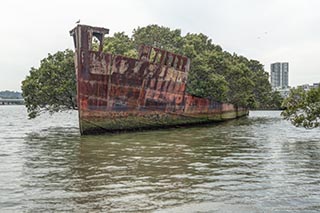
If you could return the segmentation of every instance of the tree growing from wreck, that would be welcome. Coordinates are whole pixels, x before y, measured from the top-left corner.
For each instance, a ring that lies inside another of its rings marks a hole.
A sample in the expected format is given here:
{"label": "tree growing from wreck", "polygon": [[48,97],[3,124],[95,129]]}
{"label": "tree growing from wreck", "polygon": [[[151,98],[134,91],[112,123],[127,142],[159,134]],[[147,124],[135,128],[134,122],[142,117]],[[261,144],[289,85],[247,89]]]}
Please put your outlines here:
{"label": "tree growing from wreck", "polygon": [[[189,33],[184,36],[181,35],[181,30],[155,25],[151,25],[144,27],[139,27],[133,31],[132,38],[122,32],[116,33],[112,36],[108,37],[104,40],[104,46],[103,51],[118,54],[136,58],[139,45],[144,44],[156,46],[189,57],[191,62],[187,86],[187,91],[192,94],[201,97],[209,98],[218,101],[225,102],[229,102],[239,106],[255,108],[270,108],[272,105],[272,95],[271,86],[268,80],[268,75],[264,70],[262,64],[255,60],[250,60],[244,57],[224,51],[219,45],[213,44],[212,40],[207,36],[201,33],[197,34],[193,33]],[[73,52],[69,50],[60,51],[43,59],[39,68],[31,68],[30,73],[22,83],[22,88],[23,94],[30,118],[34,118],[44,111],[55,112],[70,109],[76,109],[75,97],[76,91],[75,72],[73,58]]]}
{"label": "tree growing from wreck", "polygon": [[47,111],[51,113],[71,109],[77,109],[76,102],[76,84],[74,60],[74,53],[70,50],[66,50],[64,51],[59,51],[52,55],[50,54],[40,62],[40,68],[31,68],[30,73],[22,83],[22,94],[25,100],[25,104],[27,108],[29,118],[34,118],[43,112]]}

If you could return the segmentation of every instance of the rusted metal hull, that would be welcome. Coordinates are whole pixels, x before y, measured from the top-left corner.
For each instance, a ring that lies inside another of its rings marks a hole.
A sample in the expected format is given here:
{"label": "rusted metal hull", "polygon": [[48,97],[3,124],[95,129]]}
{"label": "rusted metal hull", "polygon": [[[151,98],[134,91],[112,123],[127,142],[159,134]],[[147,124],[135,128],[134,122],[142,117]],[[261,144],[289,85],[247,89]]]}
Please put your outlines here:
{"label": "rusted metal hull", "polygon": [[[75,57],[75,61],[77,76],[77,96],[79,111],[79,118],[81,134],[95,134],[109,132],[129,131],[170,127],[213,122],[240,117],[248,114],[248,110],[243,108],[236,108],[230,104],[216,102],[208,99],[196,97],[186,93],[186,86],[189,68],[190,64],[190,60],[186,57],[168,52],[154,47],[146,46],[141,47],[138,59],[130,58],[119,55],[114,55],[102,52],[103,42],[104,35],[108,33],[108,29],[79,25],[70,32],[74,38],[76,52]],[[96,46],[97,51],[92,50],[94,45],[92,41],[94,37],[101,43]]]}

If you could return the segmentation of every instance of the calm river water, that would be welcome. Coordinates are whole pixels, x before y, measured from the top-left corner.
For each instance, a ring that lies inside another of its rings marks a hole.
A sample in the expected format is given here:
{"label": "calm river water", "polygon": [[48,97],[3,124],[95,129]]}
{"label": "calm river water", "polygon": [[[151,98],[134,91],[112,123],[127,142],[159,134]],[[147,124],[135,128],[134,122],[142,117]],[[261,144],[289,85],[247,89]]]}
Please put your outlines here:
{"label": "calm river water", "polygon": [[21,106],[0,106],[0,212],[166,212],[320,212],[320,130],[308,130],[296,128],[281,119],[278,111],[252,111],[249,117],[209,126],[123,134],[79,137],[78,129],[77,112],[63,113],[52,116],[44,115],[34,120],[28,120],[25,108]]}

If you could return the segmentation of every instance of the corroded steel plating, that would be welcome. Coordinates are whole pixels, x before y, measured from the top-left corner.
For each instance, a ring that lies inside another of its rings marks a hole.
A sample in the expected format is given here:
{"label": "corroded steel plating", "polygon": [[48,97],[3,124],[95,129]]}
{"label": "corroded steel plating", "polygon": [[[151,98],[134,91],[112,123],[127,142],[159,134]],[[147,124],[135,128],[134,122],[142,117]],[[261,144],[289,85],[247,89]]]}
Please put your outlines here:
{"label": "corroded steel plating", "polygon": [[247,114],[248,110],[241,108],[236,108],[230,104],[220,103],[204,98],[195,97],[186,93],[186,86],[190,65],[190,61],[187,57],[163,50],[155,47],[143,45],[139,50],[139,55],[137,59],[119,55],[114,55],[103,52],[103,42],[105,34],[109,33],[108,29],[83,25],[79,25],[69,32],[74,37],[75,53],[75,63],[77,75],[77,98],[79,109],[79,118],[81,134],[92,134],[106,132],[113,132],[156,128],[212,122],[239,117]]}

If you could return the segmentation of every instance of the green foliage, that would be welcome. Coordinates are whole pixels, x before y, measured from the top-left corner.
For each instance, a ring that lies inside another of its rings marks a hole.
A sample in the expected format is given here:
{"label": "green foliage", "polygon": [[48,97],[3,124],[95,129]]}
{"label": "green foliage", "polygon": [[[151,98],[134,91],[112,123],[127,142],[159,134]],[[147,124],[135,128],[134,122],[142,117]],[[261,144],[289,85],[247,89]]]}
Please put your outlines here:
{"label": "green foliage", "polygon": [[226,100],[226,96],[229,89],[228,84],[225,79],[224,76],[217,74],[211,73],[206,77],[209,77],[205,80],[196,80],[190,81],[190,87],[194,87],[194,92],[197,96],[204,97],[217,101],[221,101]]}
{"label": "green foliage", "polygon": [[265,102],[268,104],[265,108],[274,109],[283,109],[282,104],[284,100],[284,99],[281,95],[279,91],[276,91],[272,92],[271,96],[271,100]]}
{"label": "green foliage", "polygon": [[[273,95],[272,89],[270,84],[268,80],[268,74],[261,69],[254,71],[252,77],[252,81],[254,82],[253,95],[255,99],[255,104],[254,108],[263,109],[267,109],[274,108],[270,106],[275,104],[271,103],[273,99],[272,97]],[[280,108],[281,104],[281,102],[279,106]]]}
{"label": "green foliage", "polygon": [[137,27],[139,28],[133,30],[133,34],[132,36],[133,42],[136,48],[137,48],[142,44],[155,46],[161,48],[178,53],[180,49],[182,40],[181,34],[181,30],[178,29],[172,30],[170,28],[156,25],[149,25],[145,27]]}
{"label": "green foliage", "polygon": [[[268,80],[268,75],[264,70],[262,64],[255,60],[248,60],[247,58],[223,51],[221,47],[213,44],[211,39],[201,33],[199,34],[188,34],[183,38],[182,53],[190,58],[192,62],[188,80],[187,91],[192,94],[203,97],[208,97],[220,101],[226,101],[234,104],[238,106],[243,106],[253,108],[259,108],[267,99],[271,99],[271,86]],[[212,87],[210,87],[212,76],[217,76],[223,77],[224,83],[216,84],[214,85],[216,91],[212,91]],[[222,95],[218,95],[220,91]]]}
{"label": "green foliage", "polygon": [[308,91],[304,91],[303,88],[299,88],[295,89],[291,89],[288,99],[287,97],[283,102],[283,107],[286,109],[282,113],[283,118],[290,121],[294,125],[298,127],[312,128],[319,127],[320,123],[320,88],[314,88]]}
{"label": "green foliage", "polygon": [[48,57],[41,60],[40,67],[38,68],[31,68],[30,73],[22,83],[22,90],[28,112],[29,118],[34,118],[44,111],[48,111],[51,113],[69,109],[76,109],[76,103],[75,99],[76,95],[76,83],[74,61],[74,53],[70,50],[66,50],[64,51],[59,51],[53,55],[49,54]]}
{"label": "green foliage", "polygon": [[131,38],[128,37],[130,36],[125,35],[124,32],[118,32],[120,33],[115,33],[114,36],[110,37],[106,37],[104,40],[104,44],[103,51],[106,52],[114,54],[122,55],[130,57],[137,57],[137,52],[135,48],[134,49],[134,44]]}

